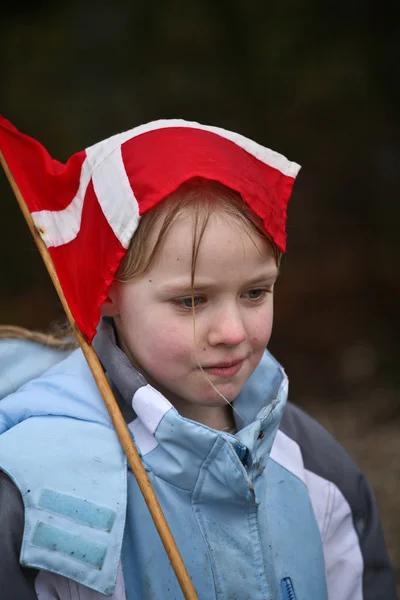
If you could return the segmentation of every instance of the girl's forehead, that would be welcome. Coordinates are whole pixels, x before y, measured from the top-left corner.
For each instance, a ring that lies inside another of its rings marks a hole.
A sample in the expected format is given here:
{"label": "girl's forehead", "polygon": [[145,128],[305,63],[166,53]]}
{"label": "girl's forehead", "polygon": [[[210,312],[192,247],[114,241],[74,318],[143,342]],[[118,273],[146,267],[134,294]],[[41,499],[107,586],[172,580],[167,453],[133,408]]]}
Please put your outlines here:
{"label": "girl's forehead", "polygon": [[[272,248],[268,241],[260,236],[254,228],[249,225],[239,223],[223,214],[217,212],[210,215],[198,246],[198,251],[196,263],[196,272],[202,270],[213,271],[222,268],[234,269],[240,264],[247,264],[247,266],[264,264],[273,254]],[[195,219],[192,212],[188,211],[177,218],[169,229],[160,249],[159,266],[164,270],[167,264],[175,271],[190,271],[192,263],[192,258],[195,235]]]}

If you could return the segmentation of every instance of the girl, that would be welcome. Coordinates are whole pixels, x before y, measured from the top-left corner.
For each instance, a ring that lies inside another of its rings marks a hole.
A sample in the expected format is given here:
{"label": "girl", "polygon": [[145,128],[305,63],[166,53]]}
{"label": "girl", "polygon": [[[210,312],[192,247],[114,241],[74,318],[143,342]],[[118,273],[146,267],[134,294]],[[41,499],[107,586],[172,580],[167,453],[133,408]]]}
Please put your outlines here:
{"label": "girl", "polygon": [[[343,450],[321,427],[287,401],[287,377],[266,349],[273,322],[273,292],[285,243],[286,204],[299,166],[237,134],[182,121],[160,121],[111,138],[71,159],[64,170],[57,166],[42,192],[71,189],[73,198],[67,211],[76,221],[64,220],[63,208],[49,217],[50,209],[35,211],[36,223],[49,247],[81,328],[89,333],[102,314],[93,343],[121,408],[200,599],[336,600],[395,599],[396,593],[375,505],[368,484]],[[128,468],[93,379],[79,349],[0,403],[0,457],[1,597],[7,600],[94,599],[182,599],[181,592],[135,480]],[[40,167],[36,167],[27,185],[22,176],[17,181],[27,196]],[[79,267],[64,260],[75,247],[79,250]],[[109,229],[101,229],[105,217]]]}

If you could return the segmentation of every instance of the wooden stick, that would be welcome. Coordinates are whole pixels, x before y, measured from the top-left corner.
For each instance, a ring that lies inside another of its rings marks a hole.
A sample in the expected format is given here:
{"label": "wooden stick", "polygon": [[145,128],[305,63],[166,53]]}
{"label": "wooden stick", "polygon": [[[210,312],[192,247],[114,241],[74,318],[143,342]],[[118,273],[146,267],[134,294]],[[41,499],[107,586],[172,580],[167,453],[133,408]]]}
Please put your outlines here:
{"label": "wooden stick", "polygon": [[38,231],[35,226],[34,222],[20,191],[8,167],[3,155],[0,150],[0,161],[26,221],[50,276],[66,314],[98,387],[121,444],[134,474],[175,573],[186,600],[198,600],[197,595],[157,498],[132,439],[128,428],[119,408],[99,360],[92,345],[87,342],[76,324],[68,305],[63,292],[49,252]]}

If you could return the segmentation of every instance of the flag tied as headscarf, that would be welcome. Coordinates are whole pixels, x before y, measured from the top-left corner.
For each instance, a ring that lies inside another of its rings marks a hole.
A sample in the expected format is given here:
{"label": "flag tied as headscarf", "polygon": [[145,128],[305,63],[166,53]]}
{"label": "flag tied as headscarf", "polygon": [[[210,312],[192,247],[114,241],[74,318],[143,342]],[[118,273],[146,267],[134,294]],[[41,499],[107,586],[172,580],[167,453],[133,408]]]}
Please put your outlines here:
{"label": "flag tied as headscarf", "polygon": [[223,129],[177,119],[155,121],[109,138],[73,155],[65,165],[54,160],[40,143],[19,131],[5,119],[0,116],[0,149],[32,216],[36,227],[49,250],[66,299],[78,327],[89,342],[93,339],[100,316],[100,307],[107,297],[109,287],[134,234],[141,216],[186,181],[194,177],[216,180],[239,193],[250,208],[263,222],[266,233],[282,253],[286,247],[286,209],[299,165],[243,136]]}

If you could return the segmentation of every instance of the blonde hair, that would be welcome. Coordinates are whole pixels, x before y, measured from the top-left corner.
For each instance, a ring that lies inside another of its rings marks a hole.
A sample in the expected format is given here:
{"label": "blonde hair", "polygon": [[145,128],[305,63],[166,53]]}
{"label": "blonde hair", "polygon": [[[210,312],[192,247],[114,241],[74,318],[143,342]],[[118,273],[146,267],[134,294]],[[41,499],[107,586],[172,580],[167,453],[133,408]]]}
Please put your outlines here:
{"label": "blonde hair", "polygon": [[23,340],[37,343],[49,348],[61,351],[72,350],[78,347],[78,344],[68,323],[65,325],[59,326],[49,333],[45,333],[17,326],[5,325],[0,325],[0,339],[9,340]]}
{"label": "blonde hair", "polygon": [[[190,208],[193,215],[193,224],[191,278],[193,289],[196,262],[200,244],[211,215],[217,212],[226,218],[248,234],[249,229],[270,243],[273,249],[278,267],[280,263],[281,255],[274,243],[270,240],[262,229],[259,220],[250,210],[243,200],[239,193],[216,181],[202,178],[192,178],[183,184],[156,206],[142,216],[129,248],[119,267],[115,279],[121,283],[125,283],[140,278],[158,257],[164,241],[174,222]],[[154,241],[154,233],[157,229],[158,233]]]}

